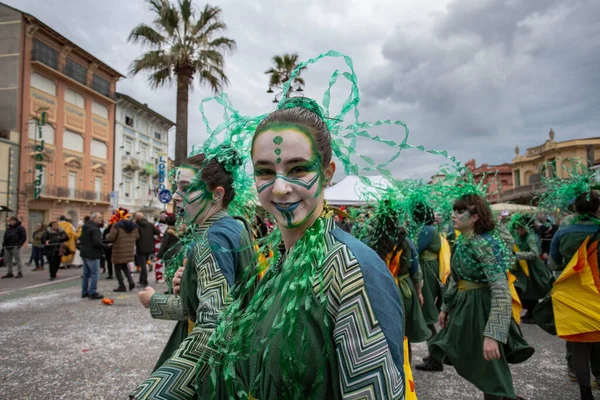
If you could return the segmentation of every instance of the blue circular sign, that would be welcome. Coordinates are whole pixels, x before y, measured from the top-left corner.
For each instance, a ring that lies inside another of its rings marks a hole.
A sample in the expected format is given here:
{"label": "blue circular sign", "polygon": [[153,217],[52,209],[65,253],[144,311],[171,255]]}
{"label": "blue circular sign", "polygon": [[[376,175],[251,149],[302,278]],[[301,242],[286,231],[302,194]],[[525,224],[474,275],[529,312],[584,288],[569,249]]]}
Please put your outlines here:
{"label": "blue circular sign", "polygon": [[165,190],[160,191],[159,196],[158,195],[159,199],[160,202],[165,204],[169,203],[172,199],[172,196],[169,190],[167,189],[163,189]]}

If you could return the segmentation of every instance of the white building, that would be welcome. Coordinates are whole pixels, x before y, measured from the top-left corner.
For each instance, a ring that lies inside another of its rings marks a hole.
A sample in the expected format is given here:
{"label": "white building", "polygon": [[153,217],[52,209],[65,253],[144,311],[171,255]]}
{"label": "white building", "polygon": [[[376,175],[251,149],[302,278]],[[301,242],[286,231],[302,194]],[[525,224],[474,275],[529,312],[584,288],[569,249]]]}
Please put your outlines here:
{"label": "white building", "polygon": [[147,104],[143,104],[125,94],[117,93],[117,103],[115,124],[114,190],[118,206],[127,208],[131,211],[142,211],[149,217],[157,215],[161,211],[166,208],[166,204],[160,203],[158,193],[167,186],[168,172],[168,131],[176,124],[149,108]]}

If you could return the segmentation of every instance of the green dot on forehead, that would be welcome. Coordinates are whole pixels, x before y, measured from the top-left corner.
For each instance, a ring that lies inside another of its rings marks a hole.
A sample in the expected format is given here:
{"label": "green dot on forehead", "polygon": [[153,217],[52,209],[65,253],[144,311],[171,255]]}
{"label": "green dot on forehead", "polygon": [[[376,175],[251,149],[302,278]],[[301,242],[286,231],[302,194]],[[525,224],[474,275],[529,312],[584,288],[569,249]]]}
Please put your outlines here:
{"label": "green dot on forehead", "polygon": [[276,136],[273,138],[273,142],[277,145],[279,145],[283,143],[283,138],[280,136]]}
{"label": "green dot on forehead", "polygon": [[280,155],[282,152],[281,148],[276,148],[274,151],[276,155]]}
{"label": "green dot on forehead", "polygon": [[279,164],[281,162],[281,158],[278,157],[276,160],[276,163]]}

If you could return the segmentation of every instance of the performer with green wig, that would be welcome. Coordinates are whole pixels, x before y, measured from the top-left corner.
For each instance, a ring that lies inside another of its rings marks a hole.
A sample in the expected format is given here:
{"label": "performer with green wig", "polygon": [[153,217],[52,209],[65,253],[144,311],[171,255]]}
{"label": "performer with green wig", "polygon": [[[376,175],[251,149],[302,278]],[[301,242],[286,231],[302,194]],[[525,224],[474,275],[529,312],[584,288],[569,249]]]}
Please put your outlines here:
{"label": "performer with green wig", "polygon": [[528,359],[535,352],[523,339],[517,326],[511,315],[511,295],[509,290],[506,272],[507,265],[501,255],[501,240],[489,234],[495,226],[491,211],[484,196],[472,193],[462,195],[454,204],[453,225],[461,234],[456,240],[452,256],[452,272],[438,321],[442,330],[428,342],[430,353],[435,359],[454,366],[458,374],[465,378],[483,392],[486,400],[516,399],[511,373],[507,363],[519,363]]}
{"label": "performer with green wig", "polygon": [[[440,281],[439,276],[439,253],[441,246],[441,240],[440,235],[435,226],[435,217],[433,209],[423,201],[419,201],[412,204],[412,217],[413,223],[418,231],[416,242],[417,251],[419,255],[419,263],[423,272],[423,315],[432,335],[436,333],[435,323],[437,322],[439,314],[439,308],[442,303],[443,286]],[[422,364],[416,365],[416,369],[424,371],[442,371],[443,367],[442,363],[431,357],[427,357]]]}
{"label": "performer with green wig", "polygon": [[177,189],[173,197],[180,214],[188,224],[182,251],[186,260],[179,295],[164,295],[156,293],[149,287],[138,294],[141,303],[149,309],[153,318],[179,321],[176,326],[151,376],[140,384],[129,396],[133,399],[190,399],[195,397],[196,364],[200,356],[208,350],[208,340],[214,330],[219,314],[226,305],[226,300],[230,289],[239,280],[250,275],[243,271],[254,263],[254,258],[249,227],[227,214],[228,207],[236,195],[233,177],[242,164],[234,150],[220,146],[218,154],[196,154],[191,156],[177,169],[175,181]]}
{"label": "performer with green wig", "polygon": [[322,111],[315,101],[302,98],[290,98],[260,122],[253,137],[252,152],[256,187],[261,205],[276,218],[279,227],[271,236],[274,242],[282,240],[286,251],[272,258],[272,264],[249,302],[240,293],[224,314],[211,340],[215,353],[206,365],[198,365],[201,398],[228,399],[232,396],[247,399],[319,398],[336,399],[349,398],[361,393],[370,393],[376,398],[402,399],[404,393],[402,304],[395,283],[382,260],[367,246],[335,226],[332,211],[324,200],[324,189],[333,177],[335,165],[332,161],[332,139]]}
{"label": "performer with green wig", "polygon": [[[422,288],[423,284],[423,277],[419,263],[418,253],[411,241],[403,225],[402,206],[392,199],[394,195],[391,191],[379,203],[373,221],[373,232],[369,244],[386,263],[400,290],[404,307],[405,335],[411,343],[417,343],[424,342],[431,336],[431,332],[425,321],[421,308],[423,304]],[[409,354],[412,353],[409,346]]]}

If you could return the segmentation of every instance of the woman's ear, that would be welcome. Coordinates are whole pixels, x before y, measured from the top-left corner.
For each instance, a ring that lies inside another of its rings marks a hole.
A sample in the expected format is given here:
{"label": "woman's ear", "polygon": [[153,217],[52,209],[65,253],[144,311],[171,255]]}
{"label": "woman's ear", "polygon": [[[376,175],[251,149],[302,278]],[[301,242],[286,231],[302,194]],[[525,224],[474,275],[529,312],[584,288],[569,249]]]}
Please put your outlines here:
{"label": "woman's ear", "polygon": [[212,199],[213,202],[217,202],[223,199],[225,192],[224,188],[220,186],[214,190],[214,191],[212,195],[213,198]]}
{"label": "woman's ear", "polygon": [[331,161],[324,171],[325,178],[323,182],[323,186],[326,187],[330,184],[331,180],[332,180],[336,170],[336,166],[335,162]]}

